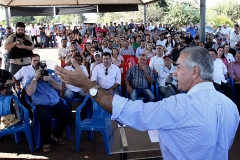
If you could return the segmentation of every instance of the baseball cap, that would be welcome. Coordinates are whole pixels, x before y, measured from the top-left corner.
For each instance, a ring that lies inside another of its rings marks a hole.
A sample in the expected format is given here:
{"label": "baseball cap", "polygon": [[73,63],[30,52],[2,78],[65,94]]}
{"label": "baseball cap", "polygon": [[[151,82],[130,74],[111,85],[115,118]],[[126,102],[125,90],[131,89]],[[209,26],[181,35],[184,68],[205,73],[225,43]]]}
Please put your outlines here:
{"label": "baseball cap", "polygon": [[94,58],[97,54],[98,55],[101,57],[101,52],[97,51],[94,52]]}
{"label": "baseball cap", "polygon": [[168,54],[166,54],[163,58],[163,59],[168,58],[172,59],[172,56]]}

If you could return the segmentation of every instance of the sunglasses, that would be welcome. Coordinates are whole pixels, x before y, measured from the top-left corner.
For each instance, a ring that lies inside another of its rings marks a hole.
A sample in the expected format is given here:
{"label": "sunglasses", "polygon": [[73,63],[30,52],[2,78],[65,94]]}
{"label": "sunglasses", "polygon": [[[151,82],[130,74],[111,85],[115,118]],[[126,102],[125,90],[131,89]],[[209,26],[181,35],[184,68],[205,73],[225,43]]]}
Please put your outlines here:
{"label": "sunglasses", "polygon": [[105,71],[105,75],[108,75],[108,68],[106,68]]}
{"label": "sunglasses", "polygon": [[71,52],[75,52],[75,50],[71,50]]}

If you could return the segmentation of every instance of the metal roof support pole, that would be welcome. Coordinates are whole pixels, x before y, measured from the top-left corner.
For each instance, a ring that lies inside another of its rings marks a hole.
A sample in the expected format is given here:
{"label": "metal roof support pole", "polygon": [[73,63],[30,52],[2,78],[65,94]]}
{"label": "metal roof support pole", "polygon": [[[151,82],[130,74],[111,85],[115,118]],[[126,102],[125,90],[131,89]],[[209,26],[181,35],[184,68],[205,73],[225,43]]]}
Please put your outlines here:
{"label": "metal roof support pole", "polygon": [[200,40],[201,42],[205,42],[205,30],[206,16],[206,0],[201,0],[200,3]]}
{"label": "metal roof support pole", "polygon": [[9,16],[8,7],[5,7],[5,13],[7,25],[7,27],[11,27],[10,26]]}
{"label": "metal roof support pole", "polygon": [[[144,26],[146,23],[146,4],[144,4]],[[145,27],[146,27],[146,26],[145,25]]]}

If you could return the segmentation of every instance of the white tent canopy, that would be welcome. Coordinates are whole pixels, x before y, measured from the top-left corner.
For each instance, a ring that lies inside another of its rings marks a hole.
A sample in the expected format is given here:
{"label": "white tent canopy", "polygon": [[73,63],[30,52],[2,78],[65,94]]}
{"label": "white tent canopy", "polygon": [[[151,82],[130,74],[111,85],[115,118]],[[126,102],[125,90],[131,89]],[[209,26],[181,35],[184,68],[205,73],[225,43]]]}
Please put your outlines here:
{"label": "white tent canopy", "polygon": [[94,5],[109,4],[107,5],[116,4],[144,4],[151,3],[159,0],[0,0],[0,5],[8,7],[13,6],[47,6],[72,5]]}

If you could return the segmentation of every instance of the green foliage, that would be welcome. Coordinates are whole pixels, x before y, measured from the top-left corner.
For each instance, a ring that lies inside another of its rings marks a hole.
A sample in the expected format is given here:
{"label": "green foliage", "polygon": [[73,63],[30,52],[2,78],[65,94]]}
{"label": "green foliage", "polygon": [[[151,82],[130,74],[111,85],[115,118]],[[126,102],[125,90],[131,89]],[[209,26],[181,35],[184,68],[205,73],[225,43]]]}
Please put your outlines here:
{"label": "green foliage", "polygon": [[50,24],[52,20],[54,17],[52,16],[34,16],[35,20],[35,23],[40,24],[41,23],[46,24]]}
{"label": "green foliage", "polygon": [[10,23],[14,24],[13,25],[14,27],[17,22],[22,22],[26,24],[30,24],[34,23],[34,19],[35,20],[33,16],[18,16],[14,17],[11,17],[10,19]]}
{"label": "green foliage", "polygon": [[82,23],[88,19],[82,14],[70,14],[68,15],[60,15],[59,18],[59,22],[71,25],[73,24],[77,24]]}
{"label": "green foliage", "polygon": [[239,19],[240,19],[240,3],[237,2],[237,0],[227,0],[229,1],[224,1],[216,4],[215,7],[212,8],[213,11],[216,12],[217,15],[224,15],[230,18],[230,20],[235,21]]}
{"label": "green foliage", "polygon": [[164,23],[166,23],[171,24],[176,26],[180,26],[184,24],[188,24],[191,22],[195,23],[199,23],[200,21],[200,14],[199,9],[194,7],[192,3],[187,2],[183,3],[177,2],[175,3],[171,3],[173,4],[169,5],[169,10],[164,17]]}
{"label": "green foliage", "polygon": [[[115,22],[119,23],[122,22],[130,22],[131,19],[135,20],[133,21],[138,23],[143,22],[143,18],[144,8],[142,5],[139,5],[139,11],[129,12],[120,12],[102,13],[98,14],[98,16],[96,20],[97,23],[106,24],[104,23]],[[147,21],[157,22],[161,20],[163,17],[164,12],[162,8],[160,8],[158,2],[156,3],[154,3],[147,5],[147,13],[146,18],[147,16]]]}
{"label": "green foliage", "polygon": [[220,25],[224,24],[228,24],[229,26],[233,27],[233,22],[227,17],[223,15],[221,15],[214,18],[214,26],[217,27]]}

